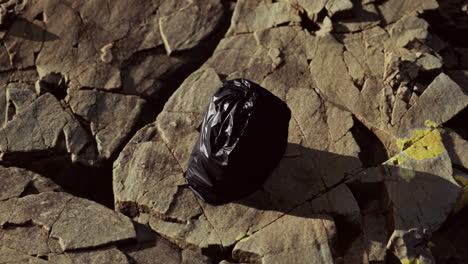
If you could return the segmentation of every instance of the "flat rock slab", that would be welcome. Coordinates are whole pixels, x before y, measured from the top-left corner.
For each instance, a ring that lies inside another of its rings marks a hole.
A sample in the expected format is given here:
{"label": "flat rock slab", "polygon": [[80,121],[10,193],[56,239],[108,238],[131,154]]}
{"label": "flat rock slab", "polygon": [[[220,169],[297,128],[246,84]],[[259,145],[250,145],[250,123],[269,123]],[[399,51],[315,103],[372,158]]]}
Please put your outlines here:
{"label": "flat rock slab", "polygon": [[174,51],[190,49],[194,47],[202,41],[205,38],[210,35],[219,24],[223,15],[223,7],[220,1],[216,0],[210,1],[198,1],[170,15],[160,17],[159,22],[161,36],[164,42],[167,53],[169,55]]}
{"label": "flat rock slab", "polygon": [[[0,208],[8,210],[8,214],[1,213],[1,224],[7,229],[0,229],[0,244],[16,250],[25,252],[29,255],[38,255],[43,256],[53,252],[61,252],[80,249],[86,249],[129,240],[136,238],[135,230],[131,221],[123,215],[91,201],[73,196],[63,192],[57,192],[58,188],[40,189],[40,194],[31,194],[21,197],[19,193],[5,201],[0,202]],[[34,185],[33,177],[39,178],[40,176],[24,170],[12,168],[2,168],[4,173],[0,180],[7,183],[16,175],[16,179],[26,179],[30,182],[22,183]]]}
{"label": "flat rock slab", "polygon": [[68,102],[73,113],[79,116],[90,123],[91,133],[95,139],[98,153],[101,159],[108,159],[114,154],[116,150],[124,141],[138,122],[146,101],[136,96],[115,94],[95,91],[70,89],[68,93]]}
{"label": "flat rock slab", "polygon": [[385,187],[393,214],[393,225],[396,230],[408,230],[414,228],[424,228],[431,232],[437,231],[452,211],[463,192],[463,188],[459,186],[453,177],[452,164],[448,154],[444,147],[439,130],[435,129],[428,129],[426,135],[407,148],[403,152],[377,167],[363,171],[358,176],[363,181],[384,181]]}
{"label": "flat rock slab", "polygon": [[[233,257],[241,262],[246,262],[253,263],[257,262],[264,263],[283,263],[287,258],[289,263],[303,263],[307,262],[316,263],[333,263],[333,244],[336,240],[336,229],[333,219],[329,217],[321,215],[311,216],[310,219],[289,215],[285,215],[270,225],[259,231],[245,237],[234,247],[233,253]],[[303,210],[303,208],[299,208],[296,210]]]}

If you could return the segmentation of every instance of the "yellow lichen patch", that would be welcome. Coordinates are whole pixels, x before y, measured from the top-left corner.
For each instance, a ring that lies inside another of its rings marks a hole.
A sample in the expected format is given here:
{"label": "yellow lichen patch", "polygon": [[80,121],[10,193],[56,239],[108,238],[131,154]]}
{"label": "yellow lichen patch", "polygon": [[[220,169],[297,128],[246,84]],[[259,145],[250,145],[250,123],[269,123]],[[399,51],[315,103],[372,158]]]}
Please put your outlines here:
{"label": "yellow lichen patch", "polygon": [[236,237],[236,241],[244,241],[248,240],[253,233],[249,232],[241,234],[240,235]]}
{"label": "yellow lichen patch", "polygon": [[444,152],[444,147],[441,136],[438,130],[432,130],[409,147],[403,151],[407,157],[417,160],[431,159],[437,157]]}
{"label": "yellow lichen patch", "polygon": [[419,259],[402,259],[400,260],[402,264],[420,264],[420,263]]}
{"label": "yellow lichen patch", "polygon": [[391,161],[393,165],[399,165],[405,162],[407,159],[403,157],[399,156],[396,156],[390,159],[390,161]]}
{"label": "yellow lichen patch", "polygon": [[461,198],[456,204],[454,210],[455,213],[457,213],[463,209],[467,204],[468,206],[468,178],[467,178],[460,176],[455,176],[454,178],[461,184],[464,186],[464,191]]}
{"label": "yellow lichen patch", "polygon": [[438,128],[436,123],[432,121],[426,119],[425,124],[427,128],[428,129],[416,129],[412,131],[412,136],[409,138],[397,140],[397,145],[401,150],[405,150],[410,147],[417,143],[435,130],[439,133],[439,137],[444,131],[442,128]]}
{"label": "yellow lichen patch", "polygon": [[429,129],[424,129],[426,130],[420,129],[414,129],[412,135],[413,133],[413,136],[407,139],[405,139],[397,140],[397,145],[400,149],[404,150],[411,146],[431,132],[431,130]]}
{"label": "yellow lichen patch", "polygon": [[436,128],[438,125],[435,123],[429,120],[426,120],[425,123],[426,126],[432,128]]}

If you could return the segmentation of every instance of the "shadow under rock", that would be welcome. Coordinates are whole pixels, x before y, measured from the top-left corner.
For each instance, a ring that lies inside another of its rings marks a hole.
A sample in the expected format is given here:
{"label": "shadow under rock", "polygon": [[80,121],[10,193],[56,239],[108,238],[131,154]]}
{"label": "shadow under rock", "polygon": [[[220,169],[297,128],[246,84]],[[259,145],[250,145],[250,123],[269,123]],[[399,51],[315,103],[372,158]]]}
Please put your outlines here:
{"label": "shadow under rock", "polygon": [[[363,228],[361,220],[362,215],[386,215],[386,226],[381,228],[387,231],[386,237],[377,242],[385,245],[393,230],[398,229],[404,230],[418,226],[419,220],[416,216],[414,222],[408,223],[393,219],[395,214],[389,206],[392,202],[398,205],[405,205],[405,208],[398,208],[398,213],[404,217],[411,218],[419,209],[424,217],[429,218],[434,212],[435,216],[441,212],[431,211],[432,207],[436,210],[442,208],[445,202],[445,196],[448,192],[457,193],[461,187],[439,176],[420,171],[415,171],[410,181],[406,181],[401,175],[403,168],[393,165],[379,165],[368,170],[362,169],[362,163],[358,158],[304,147],[299,145],[290,143],[285,154],[273,173],[266,181],[261,189],[247,197],[233,202],[234,203],[266,211],[276,211],[289,215],[307,218],[319,218],[325,214],[333,217],[337,228],[339,251],[342,255],[357,237],[362,235]],[[358,177],[364,172],[366,179]],[[353,216],[353,210],[358,207]],[[371,173],[376,170],[381,172]]]}
{"label": "shadow under rock", "polygon": [[51,41],[59,39],[58,36],[46,30],[40,26],[22,18],[17,18],[11,25],[8,30],[7,34],[12,36],[38,42],[42,42]]}

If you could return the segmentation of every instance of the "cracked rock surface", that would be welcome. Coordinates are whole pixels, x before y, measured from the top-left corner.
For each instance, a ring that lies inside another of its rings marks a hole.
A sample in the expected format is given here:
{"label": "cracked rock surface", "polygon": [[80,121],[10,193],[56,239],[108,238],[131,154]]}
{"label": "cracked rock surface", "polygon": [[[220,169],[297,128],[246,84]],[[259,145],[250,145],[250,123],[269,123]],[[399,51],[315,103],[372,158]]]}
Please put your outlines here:
{"label": "cracked rock surface", "polygon": [[[460,0],[298,0],[232,1],[210,0],[142,1],[0,0],[0,263],[167,263],[171,264],[286,263],[405,263],[467,263],[468,167],[468,47],[463,37],[468,33],[467,2]],[[292,112],[286,153],[261,189],[244,199],[214,207],[198,199],[188,187],[183,176],[209,100],[225,80],[242,77],[256,82],[287,103]]]}

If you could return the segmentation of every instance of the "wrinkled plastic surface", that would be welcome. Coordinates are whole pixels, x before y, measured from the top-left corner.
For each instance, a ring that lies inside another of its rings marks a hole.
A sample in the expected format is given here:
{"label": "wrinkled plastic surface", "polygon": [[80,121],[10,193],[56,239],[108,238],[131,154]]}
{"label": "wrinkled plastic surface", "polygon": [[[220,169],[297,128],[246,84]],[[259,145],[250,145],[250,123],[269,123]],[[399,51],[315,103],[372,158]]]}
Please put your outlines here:
{"label": "wrinkled plastic surface", "polygon": [[277,165],[284,153],[287,145],[288,129],[291,113],[286,103],[259,85],[245,79],[236,79],[224,82],[221,88],[215,93],[210,102],[201,127],[199,138],[193,149],[185,176],[190,188],[196,193],[198,197],[211,204],[222,204],[245,197],[259,189]]}

